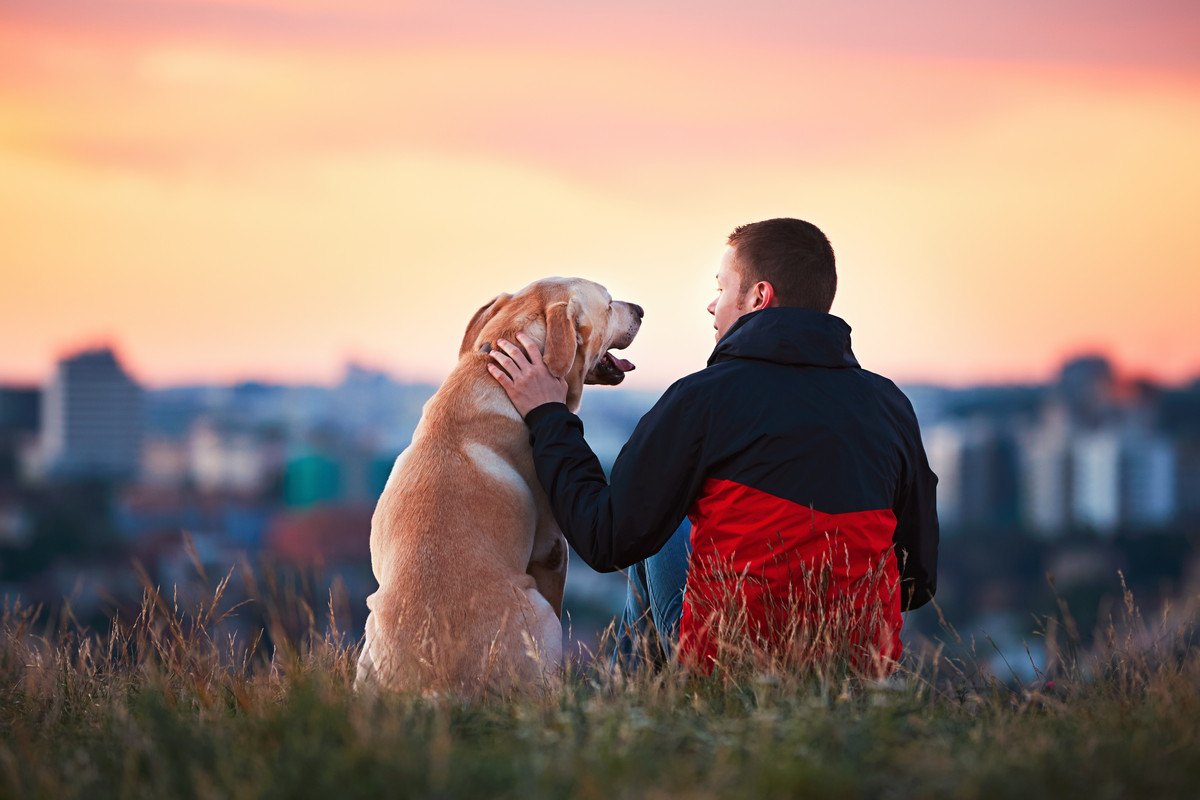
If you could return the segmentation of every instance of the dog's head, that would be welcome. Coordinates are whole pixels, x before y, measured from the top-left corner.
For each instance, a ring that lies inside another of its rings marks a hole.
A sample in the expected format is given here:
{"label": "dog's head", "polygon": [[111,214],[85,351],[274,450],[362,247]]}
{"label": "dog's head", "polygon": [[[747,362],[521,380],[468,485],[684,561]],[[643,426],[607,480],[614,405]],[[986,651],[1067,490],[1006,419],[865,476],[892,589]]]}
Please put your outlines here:
{"label": "dog's head", "polygon": [[630,346],[640,327],[644,311],[637,304],[613,300],[603,285],[577,278],[549,278],[534,282],[513,295],[501,294],[477,311],[468,326],[459,354],[488,351],[500,337],[515,342],[515,333],[523,331],[543,344],[543,358],[551,374],[567,380],[569,389],[568,406],[577,401],[583,384],[617,385],[634,365],[610,353]]}

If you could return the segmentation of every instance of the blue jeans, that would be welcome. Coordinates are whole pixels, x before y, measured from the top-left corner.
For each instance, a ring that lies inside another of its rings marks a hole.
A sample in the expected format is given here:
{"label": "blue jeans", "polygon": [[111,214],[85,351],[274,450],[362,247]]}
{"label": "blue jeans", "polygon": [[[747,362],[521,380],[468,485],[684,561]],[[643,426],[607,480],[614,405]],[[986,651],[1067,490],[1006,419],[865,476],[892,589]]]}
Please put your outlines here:
{"label": "blue jeans", "polygon": [[619,627],[614,662],[635,670],[647,660],[654,666],[660,666],[673,656],[678,641],[683,599],[691,550],[691,523],[685,518],[664,546],[655,554],[627,569],[628,586],[626,604]]}

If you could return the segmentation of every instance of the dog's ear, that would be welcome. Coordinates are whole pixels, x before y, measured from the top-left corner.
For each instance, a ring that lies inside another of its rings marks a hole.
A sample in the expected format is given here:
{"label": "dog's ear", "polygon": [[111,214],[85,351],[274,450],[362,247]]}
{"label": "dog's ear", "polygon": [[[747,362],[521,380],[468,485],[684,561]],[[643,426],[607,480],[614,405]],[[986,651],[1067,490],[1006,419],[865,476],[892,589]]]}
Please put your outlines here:
{"label": "dog's ear", "polygon": [[502,293],[483,306],[477,311],[468,324],[460,350],[460,357],[473,347],[484,326],[492,319],[499,310],[513,296],[507,293]]}
{"label": "dog's ear", "polygon": [[559,379],[567,375],[575,359],[578,345],[575,323],[575,311],[573,304],[563,301],[552,303],[546,310],[546,339],[544,348],[543,359],[550,373]]}

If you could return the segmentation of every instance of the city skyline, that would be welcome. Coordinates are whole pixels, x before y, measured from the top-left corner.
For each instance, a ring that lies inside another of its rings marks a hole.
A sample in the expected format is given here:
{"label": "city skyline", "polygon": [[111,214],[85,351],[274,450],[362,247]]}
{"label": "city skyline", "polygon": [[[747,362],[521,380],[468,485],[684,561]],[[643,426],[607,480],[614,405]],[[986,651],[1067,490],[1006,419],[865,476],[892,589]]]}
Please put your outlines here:
{"label": "city skyline", "polygon": [[[273,499],[289,507],[344,503],[369,505],[383,486],[396,455],[406,447],[435,384],[398,382],[386,373],[351,363],[339,384],[328,386],[253,383],[149,389],[125,372],[118,353],[101,348],[72,354],[57,363],[54,378],[41,390],[0,386],[0,490],[6,474],[29,486],[66,479],[104,476],[138,488],[135,497],[161,512],[189,497]],[[1013,531],[1051,539],[1082,530],[1106,539],[1123,530],[1162,530],[1197,520],[1196,487],[1200,478],[1200,379],[1185,388],[1158,387],[1124,380],[1106,358],[1089,355],[1062,364],[1055,380],[1042,385],[954,387],[908,386],[931,466],[939,477],[938,512],[947,533]],[[654,392],[593,392],[581,411],[592,446],[603,464],[612,464],[637,420],[654,401]]]}
{"label": "city skyline", "polygon": [[423,9],[368,0],[170,0],[13,0],[0,13],[0,337],[11,343],[0,360],[0,380],[40,381],[55,358],[98,336],[116,342],[141,379],[158,385],[251,378],[328,382],[351,356],[418,380],[440,380],[453,365],[465,323],[484,301],[549,274],[582,274],[647,308],[646,325],[630,352],[633,388],[660,388],[703,365],[713,343],[708,304],[725,235],[739,223],[783,214],[811,219],[828,233],[838,254],[841,284],[833,312],[850,322],[863,366],[904,382],[970,383],[1042,380],[1072,353],[1098,351],[1155,379],[1175,383],[1200,373],[1200,320],[1190,306],[1200,287],[1200,237],[1191,218],[1200,193],[1200,5],[1173,1],[932,5],[775,3],[571,6],[538,0]]}
{"label": "city skyline", "polygon": [[[194,387],[229,387],[251,384],[287,387],[296,386],[334,387],[347,379],[348,375],[356,371],[380,374],[389,380],[412,385],[425,385],[435,388],[442,383],[453,364],[446,367],[446,374],[420,375],[350,353],[340,358],[326,374],[314,376],[288,376],[267,371],[260,373],[248,372],[216,377],[202,376],[164,381],[146,377],[128,357],[129,349],[106,337],[81,338],[76,345],[60,348],[47,363],[41,375],[9,377],[0,368],[0,388],[25,388],[43,390],[52,382],[57,368],[62,362],[98,351],[110,351],[121,361],[129,375],[146,390],[157,391]],[[1149,370],[1122,363],[1109,352],[1084,348],[1069,351],[1051,364],[1044,374],[1023,376],[1013,379],[999,377],[989,380],[909,380],[894,378],[901,387],[959,389],[1048,386],[1060,379],[1063,366],[1079,360],[1100,359],[1111,365],[1118,385],[1126,386],[1147,383],[1165,388],[1187,388],[1200,385],[1200,369],[1166,381]],[[618,387],[590,387],[590,392],[617,393],[624,391],[658,394],[670,384],[632,380],[634,373]]]}

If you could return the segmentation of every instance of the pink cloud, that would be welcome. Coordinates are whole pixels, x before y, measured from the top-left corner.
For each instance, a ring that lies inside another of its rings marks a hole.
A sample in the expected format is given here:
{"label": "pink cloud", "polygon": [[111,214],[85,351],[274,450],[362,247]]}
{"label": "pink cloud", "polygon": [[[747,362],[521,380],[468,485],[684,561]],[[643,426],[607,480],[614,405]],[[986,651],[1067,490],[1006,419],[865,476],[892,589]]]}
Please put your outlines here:
{"label": "pink cloud", "polygon": [[9,0],[5,11],[11,19],[87,31],[156,37],[184,35],[218,39],[413,44],[422,42],[499,43],[593,42],[614,48],[647,48],[683,42],[697,48],[739,43],[804,50],[826,49],[896,55],[1111,64],[1146,64],[1193,70],[1200,66],[1200,6],[1190,0],[1011,0],[961,0],[955,3],[861,0],[851,3],[773,0],[724,5],[676,0],[649,5],[631,0],[589,4],[544,0],[513,0],[502,4],[480,1],[453,4],[397,3],[372,0]]}

